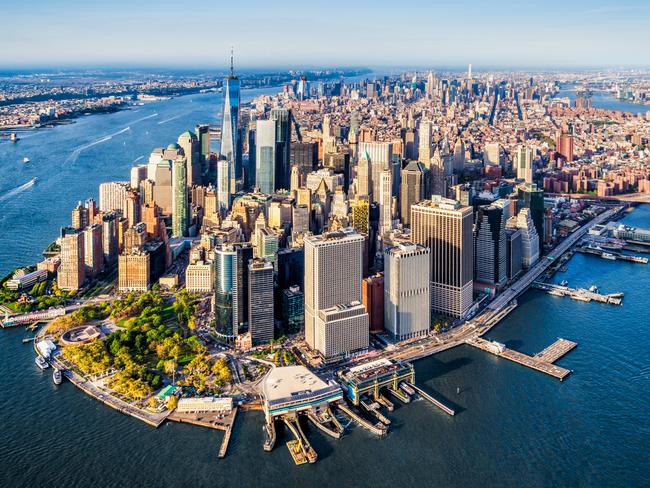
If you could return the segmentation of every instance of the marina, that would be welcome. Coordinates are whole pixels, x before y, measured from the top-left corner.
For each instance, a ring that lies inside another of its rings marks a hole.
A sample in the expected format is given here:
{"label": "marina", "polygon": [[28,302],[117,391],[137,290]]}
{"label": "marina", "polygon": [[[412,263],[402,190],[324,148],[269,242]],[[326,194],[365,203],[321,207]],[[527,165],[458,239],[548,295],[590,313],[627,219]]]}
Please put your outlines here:
{"label": "marina", "polygon": [[607,251],[597,246],[588,245],[590,246],[579,246],[575,248],[576,252],[595,255],[605,259],[614,261],[618,260],[642,264],[648,264],[648,258],[634,255],[623,254],[612,250]]}

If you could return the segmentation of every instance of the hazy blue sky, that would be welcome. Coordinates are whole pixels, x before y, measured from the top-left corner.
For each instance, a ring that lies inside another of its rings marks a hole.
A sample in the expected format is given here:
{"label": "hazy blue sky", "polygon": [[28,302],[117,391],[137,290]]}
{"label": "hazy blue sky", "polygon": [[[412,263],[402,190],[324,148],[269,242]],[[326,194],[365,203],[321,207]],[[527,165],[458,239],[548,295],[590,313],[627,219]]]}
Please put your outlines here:
{"label": "hazy blue sky", "polygon": [[8,0],[2,2],[0,30],[0,64],[5,66],[132,65],[222,67],[226,65],[230,46],[234,44],[238,66],[358,65],[371,66],[460,66],[471,62],[476,66],[629,66],[650,65],[650,0],[543,0],[532,2],[521,0],[376,1],[330,0],[321,2],[268,0],[146,0]]}

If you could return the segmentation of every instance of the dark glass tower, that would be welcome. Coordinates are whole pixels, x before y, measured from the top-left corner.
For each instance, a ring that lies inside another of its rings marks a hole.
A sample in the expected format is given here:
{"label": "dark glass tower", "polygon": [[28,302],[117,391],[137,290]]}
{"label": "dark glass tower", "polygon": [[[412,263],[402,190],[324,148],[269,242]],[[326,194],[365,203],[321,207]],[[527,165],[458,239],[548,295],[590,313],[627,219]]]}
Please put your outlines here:
{"label": "dark glass tower", "polygon": [[231,60],[230,75],[224,79],[224,103],[222,133],[221,151],[221,156],[231,162],[231,174],[236,178],[241,178],[242,172],[242,163],[241,146],[239,124],[240,98],[240,81],[234,74],[233,58],[231,52]]}

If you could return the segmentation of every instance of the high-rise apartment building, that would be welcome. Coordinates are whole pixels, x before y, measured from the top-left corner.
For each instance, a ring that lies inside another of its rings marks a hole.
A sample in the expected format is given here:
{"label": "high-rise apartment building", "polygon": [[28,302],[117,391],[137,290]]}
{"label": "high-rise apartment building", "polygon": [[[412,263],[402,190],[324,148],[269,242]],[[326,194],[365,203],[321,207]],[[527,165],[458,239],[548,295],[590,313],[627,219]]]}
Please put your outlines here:
{"label": "high-rise apartment building", "polygon": [[411,243],[404,243],[384,251],[384,328],[397,340],[403,340],[415,337],[425,336],[429,333],[431,304],[430,291],[430,279],[428,271],[430,267],[430,249]]}
{"label": "high-rise apartment building", "polygon": [[84,233],[72,228],[65,228],[61,230],[60,246],[61,250],[60,255],[61,263],[57,271],[57,284],[59,289],[67,291],[76,291],[82,286],[85,280],[85,248]]}
{"label": "high-rise apartment building", "polygon": [[140,249],[134,248],[119,255],[118,266],[118,287],[120,291],[148,291],[150,284],[150,266],[151,257],[149,253]]}
{"label": "high-rise apartment building", "polygon": [[172,206],[172,235],[178,237],[188,236],[189,218],[189,213],[188,192],[186,178],[187,180],[187,163],[185,159],[176,159],[173,163],[172,186],[173,197]]}
{"label": "high-rise apartment building", "polygon": [[102,225],[98,224],[89,225],[83,232],[84,236],[84,253],[85,273],[88,278],[94,278],[102,271],[104,263],[103,244]]}
{"label": "high-rise apartment building", "polygon": [[99,209],[103,212],[119,211],[122,212],[123,204],[129,184],[129,182],[108,182],[99,184]]}
{"label": "high-rise apartment building", "polygon": [[472,208],[462,206],[458,202],[434,195],[431,200],[425,200],[411,207],[411,224],[412,238],[414,242],[430,249],[431,308],[433,312],[458,317],[463,316],[471,307],[473,300],[473,246],[472,225],[473,215]]}

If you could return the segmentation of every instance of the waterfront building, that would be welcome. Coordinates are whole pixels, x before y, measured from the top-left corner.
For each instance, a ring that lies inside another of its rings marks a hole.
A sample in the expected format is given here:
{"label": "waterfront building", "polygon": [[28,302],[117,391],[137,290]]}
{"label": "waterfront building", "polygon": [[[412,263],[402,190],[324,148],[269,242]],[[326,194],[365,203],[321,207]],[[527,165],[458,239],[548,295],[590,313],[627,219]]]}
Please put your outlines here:
{"label": "waterfront building", "polygon": [[99,184],[99,209],[103,212],[108,212],[117,211],[122,212],[123,208],[123,204],[129,184],[128,182],[108,182]]}
{"label": "waterfront building", "polygon": [[384,255],[384,326],[394,339],[401,341],[409,338],[426,336],[429,331],[431,319],[430,278],[429,273],[424,271],[430,269],[430,249],[411,243],[404,243],[385,250]]}
{"label": "waterfront building", "polygon": [[186,179],[187,177],[187,163],[185,159],[176,159],[173,163],[172,186],[173,191],[172,212],[172,235],[176,237],[183,237],[188,235],[189,221],[189,213],[188,192]]}
{"label": "waterfront building", "polygon": [[335,361],[355,352],[367,350],[369,342],[369,317],[363,304],[356,300],[351,302],[338,304],[327,308],[318,310],[315,320],[315,348],[326,362]]}
{"label": "waterfront building", "polygon": [[479,207],[476,214],[474,229],[474,278],[478,283],[502,286],[507,280],[507,257],[505,228],[506,220],[503,207],[493,204]]}
{"label": "waterfront building", "polygon": [[102,271],[104,264],[103,244],[102,225],[98,224],[94,224],[85,228],[83,232],[84,236],[84,255],[85,273],[87,278],[95,278]]}
{"label": "waterfront building", "polygon": [[[331,332],[340,331],[333,322],[344,320],[343,327],[366,327],[364,331],[359,330],[354,335],[355,339],[365,336],[365,344],[354,341],[349,343],[337,342],[335,349],[340,352],[338,346],[351,345],[358,345],[362,348],[368,345],[368,323],[367,314],[361,303],[362,257],[363,253],[364,237],[349,229],[344,231],[327,233],[315,236],[308,236],[304,238],[305,268],[305,340],[312,349],[316,349],[323,354],[329,354],[333,349],[324,350],[325,344],[333,345],[326,336]],[[331,309],[336,305],[353,303],[358,301],[366,317],[365,322],[357,306],[350,306],[354,310],[345,312]],[[321,310],[329,310],[325,315],[316,320]]]}
{"label": "waterfront building", "polygon": [[188,397],[188,398],[179,398],[176,410],[181,413],[207,413],[221,415],[228,415],[232,412],[233,400],[231,397]]}
{"label": "waterfront building", "polygon": [[69,227],[61,230],[60,246],[61,250],[60,255],[61,263],[57,272],[57,285],[59,289],[66,291],[75,291],[82,287],[85,280],[85,248],[84,233]]}
{"label": "waterfront building", "polygon": [[363,279],[362,284],[362,302],[369,316],[369,325],[371,333],[378,333],[384,331],[384,281],[383,274],[380,273]]}
{"label": "waterfront building", "polygon": [[458,317],[463,316],[473,304],[473,246],[472,227],[473,213],[471,207],[464,207],[457,202],[434,195],[431,200],[425,200],[411,207],[411,222],[412,238],[414,242],[430,249],[431,308],[432,312]]}
{"label": "waterfront building", "polygon": [[256,185],[262,193],[270,194],[274,192],[276,185],[275,176],[276,146],[276,132],[277,126],[275,121],[271,120],[258,120],[256,124]]}
{"label": "waterfront building", "polygon": [[340,382],[344,387],[348,399],[355,405],[359,405],[362,395],[368,395],[377,400],[380,389],[385,388],[399,389],[399,384],[405,381],[413,384],[415,381],[415,373],[413,365],[409,363],[394,361],[387,359],[378,359],[378,360],[367,362],[363,364],[340,370],[337,374]]}
{"label": "waterfront building", "polygon": [[317,414],[327,411],[330,404],[343,400],[343,392],[338,384],[333,381],[326,382],[303,366],[287,366],[272,368],[263,380],[262,391],[264,399],[264,410],[266,422],[270,423],[277,417],[294,414],[300,412],[311,411]]}
{"label": "waterfront building", "polygon": [[265,344],[272,340],[274,336],[274,272],[273,265],[270,261],[263,259],[252,259],[248,265],[249,273],[248,290],[249,312],[248,326],[251,334],[253,345]]}

